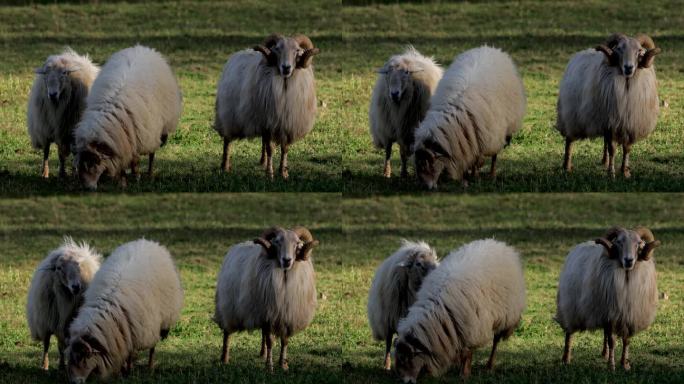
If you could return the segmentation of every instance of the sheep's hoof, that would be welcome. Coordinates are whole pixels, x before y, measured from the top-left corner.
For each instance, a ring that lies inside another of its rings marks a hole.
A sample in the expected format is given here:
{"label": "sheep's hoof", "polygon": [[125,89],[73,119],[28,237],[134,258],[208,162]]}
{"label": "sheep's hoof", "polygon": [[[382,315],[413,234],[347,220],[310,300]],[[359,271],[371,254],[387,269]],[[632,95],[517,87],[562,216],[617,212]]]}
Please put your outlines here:
{"label": "sheep's hoof", "polygon": [[46,169],[45,171],[44,169],[41,175],[41,177],[46,179],[49,178],[49,171]]}
{"label": "sheep's hoof", "polygon": [[266,367],[267,371],[270,373],[274,373],[274,368],[272,364],[268,364],[267,362]]}
{"label": "sheep's hoof", "polygon": [[284,180],[287,180],[289,177],[289,173],[287,169],[281,171],[281,175]]}
{"label": "sheep's hoof", "polygon": [[626,371],[630,371],[631,367],[629,362],[625,362],[623,365],[624,370]]}
{"label": "sheep's hoof", "polygon": [[629,178],[631,177],[631,173],[630,170],[627,169],[623,171],[624,178]]}
{"label": "sheep's hoof", "polygon": [[391,370],[391,359],[387,358],[385,360],[384,366],[384,370],[389,371]]}
{"label": "sheep's hoof", "polygon": [[289,370],[289,366],[287,361],[286,361],[282,363],[281,362],[281,367],[283,371],[287,372]]}
{"label": "sheep's hoof", "polygon": [[609,368],[611,371],[615,371],[616,369],[615,363],[614,362],[610,362],[609,364]]}

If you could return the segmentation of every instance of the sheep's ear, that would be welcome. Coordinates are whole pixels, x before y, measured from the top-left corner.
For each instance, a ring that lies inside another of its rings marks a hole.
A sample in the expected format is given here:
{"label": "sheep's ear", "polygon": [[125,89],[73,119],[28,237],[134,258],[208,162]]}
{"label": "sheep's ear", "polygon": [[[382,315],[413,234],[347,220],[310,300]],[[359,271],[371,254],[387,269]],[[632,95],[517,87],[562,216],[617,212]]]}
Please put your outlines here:
{"label": "sheep's ear", "polygon": [[411,359],[415,354],[416,353],[415,349],[410,343],[403,341],[395,341],[395,350],[397,354],[405,355],[407,359]]}
{"label": "sheep's ear", "polygon": [[296,67],[299,68],[306,68],[310,66],[314,56],[320,53],[320,49],[315,47],[313,48],[305,49],[301,56],[298,57]]}
{"label": "sheep's ear", "polygon": [[78,338],[71,343],[71,348],[73,352],[76,356],[76,359],[79,360],[90,357],[94,354],[94,350],[88,342],[83,338]]}
{"label": "sheep's ear", "polygon": [[101,142],[93,142],[89,144],[89,148],[94,152],[98,153],[102,158],[110,158],[114,156],[115,154],[113,150],[108,144]]}
{"label": "sheep's ear", "polygon": [[66,74],[70,74],[72,73],[80,70],[80,67],[71,67],[73,68],[68,68],[64,70],[65,75]]}
{"label": "sheep's ear", "polygon": [[398,267],[407,268],[412,266],[412,264],[406,261],[402,261],[396,264]]}
{"label": "sheep's ear", "polygon": [[638,66],[641,68],[648,68],[652,66],[656,55],[660,54],[661,53],[661,49],[657,47],[656,48],[648,49],[644,54],[639,60],[639,62]]}
{"label": "sheep's ear", "polygon": [[298,252],[295,260],[304,261],[308,260],[314,247],[318,246],[320,241],[316,240],[312,240],[304,243],[300,250]]}
{"label": "sheep's ear", "polygon": [[40,75],[45,75],[46,73],[46,71],[44,67],[41,67],[34,69],[34,73]]}
{"label": "sheep's ear", "polygon": [[379,69],[376,71],[378,74],[382,74],[384,75],[389,73],[390,72],[390,68],[386,66],[383,66],[383,67]]}
{"label": "sheep's ear", "polygon": [[449,156],[447,152],[438,142],[431,140],[427,142],[426,142],[425,146],[435,153],[433,154],[437,157],[447,157]]}
{"label": "sheep's ear", "polygon": [[659,240],[655,240],[645,244],[642,250],[640,251],[638,259],[644,261],[650,260],[651,257],[654,250],[662,244]]}
{"label": "sheep's ear", "polygon": [[595,50],[601,52],[605,55],[609,62],[610,67],[611,66],[616,66],[617,64],[617,56],[612,49],[605,45],[602,44],[595,47]]}

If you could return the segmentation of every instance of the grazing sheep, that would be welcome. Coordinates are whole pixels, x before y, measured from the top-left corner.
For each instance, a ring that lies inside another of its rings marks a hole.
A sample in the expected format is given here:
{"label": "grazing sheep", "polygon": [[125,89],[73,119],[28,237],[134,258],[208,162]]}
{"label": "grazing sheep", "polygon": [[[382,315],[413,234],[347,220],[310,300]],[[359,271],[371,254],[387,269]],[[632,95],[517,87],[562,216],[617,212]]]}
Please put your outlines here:
{"label": "grazing sheep", "polygon": [[64,367],[64,350],[68,334],[68,328],[83,301],[83,294],[100,266],[101,256],[92,249],[85,243],[77,244],[69,237],[65,237],[61,246],[48,254],[35,271],[29,290],[26,311],[31,337],[35,340],[43,342],[42,368],[47,371],[49,367],[48,354],[51,335],[55,335],[58,339],[59,359],[59,365],[60,369]]}
{"label": "grazing sheep", "polygon": [[67,47],[61,54],[49,56],[43,66],[35,70],[36,76],[29,97],[27,117],[29,135],[34,148],[43,150],[43,156],[42,177],[49,178],[49,166],[48,162],[51,143],[55,142],[58,148],[60,165],[59,174],[62,178],[66,176],[66,159],[70,153],[74,129],[81,117],[86,105],[86,99],[92,84],[99,72],[99,68],[93,64],[88,56],[81,56],[71,49]]}
{"label": "grazing sheep", "polygon": [[469,242],[444,258],[438,267],[426,277],[418,293],[416,302],[410,308],[407,316],[399,322],[395,354],[395,367],[402,381],[415,383],[422,370],[434,376],[441,374],[455,362],[460,362],[463,377],[470,375],[473,350],[493,340],[492,351],[486,368],[493,369],[496,349],[499,341],[510,336],[518,325],[526,305],[525,282],[519,255],[512,247],[492,239]]}
{"label": "grazing sheep", "polygon": [[167,336],[170,329],[178,320],[183,304],[183,292],[178,272],[167,249],[155,242],[141,239],[120,246],[107,258],[86,291],[84,304],[71,325],[69,343],[66,350],[69,380],[73,383],[83,383],[91,373],[105,379],[125,367],[130,373],[136,352],[145,349],[150,349],[148,365],[151,370],[154,364],[154,353],[156,344]]}
{"label": "grazing sheep", "polygon": [[656,75],[653,63],[656,55],[662,51],[656,47],[651,38],[645,35],[638,35],[635,39],[621,34],[612,34],[605,43],[597,47],[576,53],[570,60],[561,82],[557,106],[557,121],[556,128],[566,140],[563,168],[570,173],[572,169],[572,145],[575,140],[598,137],[604,137],[603,164],[610,175],[615,177],[614,158],[616,149],[615,143],[622,145],[623,152],[622,171],[624,177],[630,177],[629,154],[632,145],[637,141],[645,138],[655,129],[659,110]]}
{"label": "grazing sheep", "polygon": [[622,337],[623,347],[621,364],[625,370],[629,370],[628,349],[630,337],[640,331],[647,329],[654,320],[656,313],[658,296],[657,292],[655,264],[652,258],[653,251],[660,245],[648,228],[640,227],[631,230],[615,227],[608,230],[605,236],[593,242],[585,242],[574,247],[567,256],[560,278],[557,297],[557,312],[555,318],[565,332],[565,346],[562,361],[567,365],[571,359],[572,334],[578,331],[604,329],[604,339],[603,356],[609,363],[611,369],[615,370],[614,353],[615,342],[614,333]]}
{"label": "grazing sheep", "polygon": [[412,242],[404,240],[400,249],[388,258],[378,267],[370,289],[367,308],[369,322],[373,336],[377,340],[385,340],[386,348],[384,368],[389,371],[391,365],[390,351],[392,344],[392,339],[400,319],[405,317],[409,308],[414,302],[423,280],[438,264],[436,252],[427,244],[423,242]]}
{"label": "grazing sheep", "polygon": [[230,169],[230,144],[233,140],[260,136],[262,140],[261,164],[269,176],[273,179],[272,152],[272,142],[278,143],[281,147],[280,173],[284,179],[288,178],[287,154],[289,145],[302,138],[312,130],[317,108],[314,74],[311,66],[313,58],[320,50],[314,47],[310,39],[302,34],[287,38],[273,33],[259,46],[233,54],[225,65],[218,85],[215,109],[215,119],[214,128],[224,139],[222,162],[221,168],[227,173]]}
{"label": "grazing sheep", "polygon": [[371,99],[369,116],[371,133],[374,145],[379,148],[385,150],[384,177],[391,177],[391,167],[390,162],[393,142],[397,142],[400,146],[401,162],[401,177],[408,177],[407,162],[414,140],[414,132],[420,122],[425,116],[430,103],[430,99],[443,73],[442,68],[436,64],[432,58],[423,56],[410,45],[403,54],[392,56],[378,72],[379,74]]}
{"label": "grazing sheep", "polygon": [[446,170],[451,177],[460,181],[468,169],[476,174],[486,155],[492,157],[490,176],[495,177],[497,154],[510,142],[512,135],[521,128],[526,106],[526,98],[523,83],[511,58],[500,49],[485,46],[469,50],[457,56],[443,76],[430,102],[430,107],[425,118],[417,129],[414,147],[416,168],[419,179],[430,189],[436,188],[440,173]]}
{"label": "grazing sheep", "polygon": [[272,333],[281,338],[281,347],[279,363],[283,370],[288,370],[287,353],[288,338],[309,325],[313,318],[317,302],[316,296],[314,267],[310,258],[312,250],[318,243],[306,228],[298,227],[288,230],[276,226],[265,231],[260,238],[233,246],[226,255],[218,277],[215,301],[215,311],[214,320],[223,331],[223,344],[221,361],[226,364],[229,360],[229,335],[236,331],[262,329],[261,357],[265,357],[268,370],[273,370],[272,353]]}
{"label": "grazing sheep", "polygon": [[126,184],[125,171],[130,165],[133,175],[137,176],[140,156],[149,155],[148,175],[152,176],[153,164],[155,152],[166,143],[168,136],[175,131],[180,117],[182,106],[182,97],[174,74],[162,55],[150,48],[137,45],[114,53],[103,67],[91,90],[87,100],[87,106],[82,119],[75,130],[76,157],[75,162],[81,181],[88,189],[95,190],[100,176],[106,172],[112,177],[119,179],[122,185]]}

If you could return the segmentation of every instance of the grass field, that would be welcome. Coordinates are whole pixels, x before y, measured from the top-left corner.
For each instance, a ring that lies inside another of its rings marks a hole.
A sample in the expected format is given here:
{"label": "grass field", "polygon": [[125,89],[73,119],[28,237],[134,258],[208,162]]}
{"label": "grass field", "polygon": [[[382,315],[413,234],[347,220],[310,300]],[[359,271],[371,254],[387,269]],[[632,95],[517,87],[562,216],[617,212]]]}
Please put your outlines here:
{"label": "grass field", "polygon": [[[684,241],[680,218],[684,215],[681,194],[622,194],[619,200],[604,194],[519,194],[451,197],[440,195],[425,197],[381,197],[370,199],[346,199],[341,203],[332,195],[258,194],[229,195],[143,194],[123,199],[115,196],[57,197],[0,200],[0,245],[0,295],[3,309],[0,313],[0,382],[52,382],[63,378],[55,369],[46,375],[38,369],[41,347],[29,339],[24,313],[27,288],[35,265],[67,234],[89,241],[106,254],[119,244],[143,236],[166,244],[177,260],[186,292],[186,304],[179,323],[158,349],[158,365],[153,374],[141,365],[125,383],[150,382],[254,382],[339,383],[396,382],[396,378],[381,371],[384,344],[372,341],[366,318],[366,298],[372,275],[380,261],[398,247],[401,238],[423,239],[435,246],[441,257],[465,242],[491,236],[515,246],[523,256],[528,292],[528,308],[515,335],[501,346],[497,369],[491,374],[483,372],[486,349],[477,352],[472,383],[521,382],[557,383],[596,382],[682,383],[684,376],[682,333],[684,329],[684,268],[679,245]],[[656,252],[660,292],[666,292],[670,300],[660,300],[657,319],[650,329],[632,338],[632,372],[608,372],[599,356],[601,334],[582,334],[577,338],[573,365],[563,368],[560,363],[563,335],[553,319],[558,274],[564,257],[572,245],[601,234],[608,226],[618,223],[626,226],[649,225],[663,244]],[[252,238],[273,223],[307,225],[321,243],[314,253],[319,303],[316,316],[310,327],[290,340],[290,373],[266,374],[258,357],[258,334],[240,334],[234,339],[230,366],[219,365],[221,332],[211,321],[215,279],[223,255],[231,244]],[[442,379],[423,382],[455,382],[458,370],[452,370]],[[57,356],[54,348],[51,357],[54,368]]]}
{"label": "grass field", "polygon": [[[494,181],[485,178],[471,184],[469,191],[684,191],[684,143],[682,138],[684,79],[682,66],[684,12],[679,1],[654,0],[647,7],[637,1],[589,1],[576,2],[560,1],[522,1],[382,4],[343,6],[337,1],[310,1],[304,6],[254,1],[226,2],[158,2],[16,6],[0,7],[0,44],[3,48],[0,70],[0,195],[73,193],[81,190],[75,181],[43,180],[39,178],[40,155],[30,147],[25,122],[27,95],[33,78],[32,69],[40,65],[47,56],[68,45],[102,63],[117,50],[139,42],[156,48],[166,55],[178,75],[186,103],[178,131],[158,154],[158,178],[129,185],[128,192],[285,191],[342,191],[352,194],[407,192],[421,190],[414,180],[382,179],[382,151],[373,149],[368,132],[368,103],[377,67],[408,43],[447,66],[457,52],[487,43],[508,50],[520,68],[529,98],[524,127],[500,157],[500,176]],[[650,33],[664,52],[656,59],[661,98],[666,101],[655,134],[633,148],[633,179],[608,180],[598,164],[601,142],[585,142],[577,145],[574,175],[561,173],[562,139],[554,130],[557,87],[563,70],[572,52],[596,45],[613,31]],[[220,71],[230,52],[252,46],[272,31],[308,34],[323,52],[314,60],[320,109],[313,132],[291,148],[290,156],[291,181],[267,181],[258,166],[259,140],[237,143],[234,152],[234,174],[219,174],[221,141],[211,128],[216,84]],[[444,183],[441,190],[461,191],[458,183]],[[103,190],[119,191],[111,182]],[[53,149],[52,170],[56,170],[56,153]],[[398,170],[398,152],[393,167]]]}

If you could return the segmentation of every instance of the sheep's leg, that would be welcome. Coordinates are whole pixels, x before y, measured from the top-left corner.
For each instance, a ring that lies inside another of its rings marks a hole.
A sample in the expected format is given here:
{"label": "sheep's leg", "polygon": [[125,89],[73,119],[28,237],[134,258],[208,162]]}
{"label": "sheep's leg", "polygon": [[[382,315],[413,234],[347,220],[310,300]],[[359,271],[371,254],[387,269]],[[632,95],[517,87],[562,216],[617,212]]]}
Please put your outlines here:
{"label": "sheep's leg", "polygon": [[132,371],[133,368],[134,358],[133,354],[131,353],[127,358],[125,362],[124,376],[126,377],[130,375]]}
{"label": "sheep's leg", "polygon": [[467,349],[462,353],[461,360],[461,374],[463,378],[467,378],[469,377],[471,373],[472,357],[472,351],[468,349]]}
{"label": "sheep's leg", "polygon": [[48,178],[49,176],[49,162],[50,144],[48,143],[43,149],[43,156],[42,177],[44,178]]}
{"label": "sheep's leg", "polygon": [[407,166],[409,156],[410,156],[409,148],[405,146],[400,146],[401,166],[401,177],[403,178],[407,178],[408,176],[408,164]]}
{"label": "sheep's leg", "polygon": [[66,345],[65,341],[61,340],[58,337],[58,346],[59,358],[58,369],[60,370],[64,370],[65,368],[65,358],[64,353],[66,346]]}
{"label": "sheep's leg", "polygon": [[138,181],[140,179],[139,166],[139,158],[135,157],[131,161],[130,167],[132,176]]}
{"label": "sheep's leg", "polygon": [[565,341],[564,352],[562,358],[563,365],[564,364],[569,364],[572,358],[571,354],[572,344],[572,333],[568,332],[566,332],[565,337]]}
{"label": "sheep's leg", "polygon": [[492,348],[488,362],[486,366],[487,371],[488,370],[492,370],[494,366],[495,360],[495,356],[497,349],[498,344],[503,334],[499,333],[494,336],[493,341]]}
{"label": "sheep's leg", "polygon": [[43,354],[42,365],[42,369],[47,371],[49,368],[49,359],[48,354],[50,343],[50,339],[51,335],[49,333],[43,340]]}
{"label": "sheep's leg", "polygon": [[261,341],[261,346],[260,350],[259,357],[263,359],[265,358],[266,351],[265,347],[265,340],[262,334]]}
{"label": "sheep's leg", "polygon": [[289,175],[288,170],[288,164],[287,160],[288,152],[288,144],[284,142],[282,143],[281,144],[281,150],[280,171],[281,175],[283,179],[287,180]]}
{"label": "sheep's leg", "polygon": [[227,364],[229,361],[229,338],[230,334],[229,332],[224,330],[223,337],[223,344],[222,348],[221,361],[223,364]]}
{"label": "sheep's leg", "polygon": [[623,151],[622,170],[623,176],[626,178],[630,178],[631,176],[630,168],[629,163],[629,156],[631,148],[631,144],[627,143],[623,143]]}
{"label": "sheep's leg", "polygon": [[608,143],[608,169],[607,169],[609,176],[613,177],[614,179],[615,175],[614,160],[615,156],[616,146],[612,139],[612,135],[610,132],[606,134],[606,138],[605,139]]}
{"label": "sheep's leg", "polygon": [[59,177],[63,179],[67,177],[66,168],[66,160],[69,154],[69,149],[68,147],[60,146],[58,150],[59,160]]}
{"label": "sheep's leg", "polygon": [[572,150],[573,140],[570,138],[566,138],[564,160],[563,167],[568,173],[572,171],[573,167],[572,162]]}
{"label": "sheep's leg", "polygon": [[615,337],[613,334],[613,330],[611,325],[607,325],[604,329],[604,338],[606,338],[608,342],[609,356],[608,363],[611,370],[615,370],[614,352],[615,346]]}
{"label": "sheep's leg", "polygon": [[609,356],[608,345],[608,339],[604,333],[603,343],[603,347],[601,355],[604,360],[604,361],[608,361]]}
{"label": "sheep's leg", "polygon": [[273,372],[272,349],[272,343],[273,341],[271,336],[269,327],[264,327],[262,330],[262,336],[265,340],[266,346],[266,368],[271,372]]}
{"label": "sheep's leg", "polygon": [[266,147],[268,143],[264,142],[264,138],[262,137],[261,155],[259,164],[265,169],[266,163]]}
{"label": "sheep's leg", "polygon": [[386,338],[386,348],[384,365],[384,369],[389,371],[391,368],[391,351],[393,335],[391,332]]}
{"label": "sheep's leg", "polygon": [[625,371],[629,371],[631,368],[629,361],[629,336],[625,335],[622,338],[622,344],[623,348],[622,352],[621,363]]}
{"label": "sheep's leg", "polygon": [[224,137],[223,150],[221,168],[221,170],[225,172],[229,172],[231,167],[230,162],[230,139]]}
{"label": "sheep's leg", "polygon": [[603,152],[602,163],[604,170],[608,170],[609,165],[608,152],[608,148],[612,139],[608,136],[604,134],[604,141]]}
{"label": "sheep's leg", "polygon": [[281,339],[281,349],[280,353],[279,364],[284,371],[286,371],[289,369],[287,357],[288,337],[286,336],[282,336]]}
{"label": "sheep's leg", "polygon": [[155,153],[154,152],[148,155],[148,170],[147,174],[149,178],[152,178],[153,176],[153,166],[155,157]]}
{"label": "sheep's leg", "polygon": [[266,154],[267,156],[266,167],[265,169],[268,177],[273,181],[274,175],[272,160],[273,147],[269,137],[266,147]]}
{"label": "sheep's leg", "polygon": [[490,178],[495,179],[496,177],[496,170],[497,154],[494,154],[492,157],[491,161]]}
{"label": "sheep's leg", "polygon": [[127,181],[125,169],[120,172],[119,179],[120,187],[125,189],[126,187],[127,189]]}
{"label": "sheep's leg", "polygon": [[391,162],[392,148],[392,144],[390,141],[385,147],[385,158],[383,176],[387,178],[391,178]]}
{"label": "sheep's leg", "polygon": [[155,363],[155,347],[151,347],[149,351],[148,365],[148,369],[150,370],[154,369]]}

